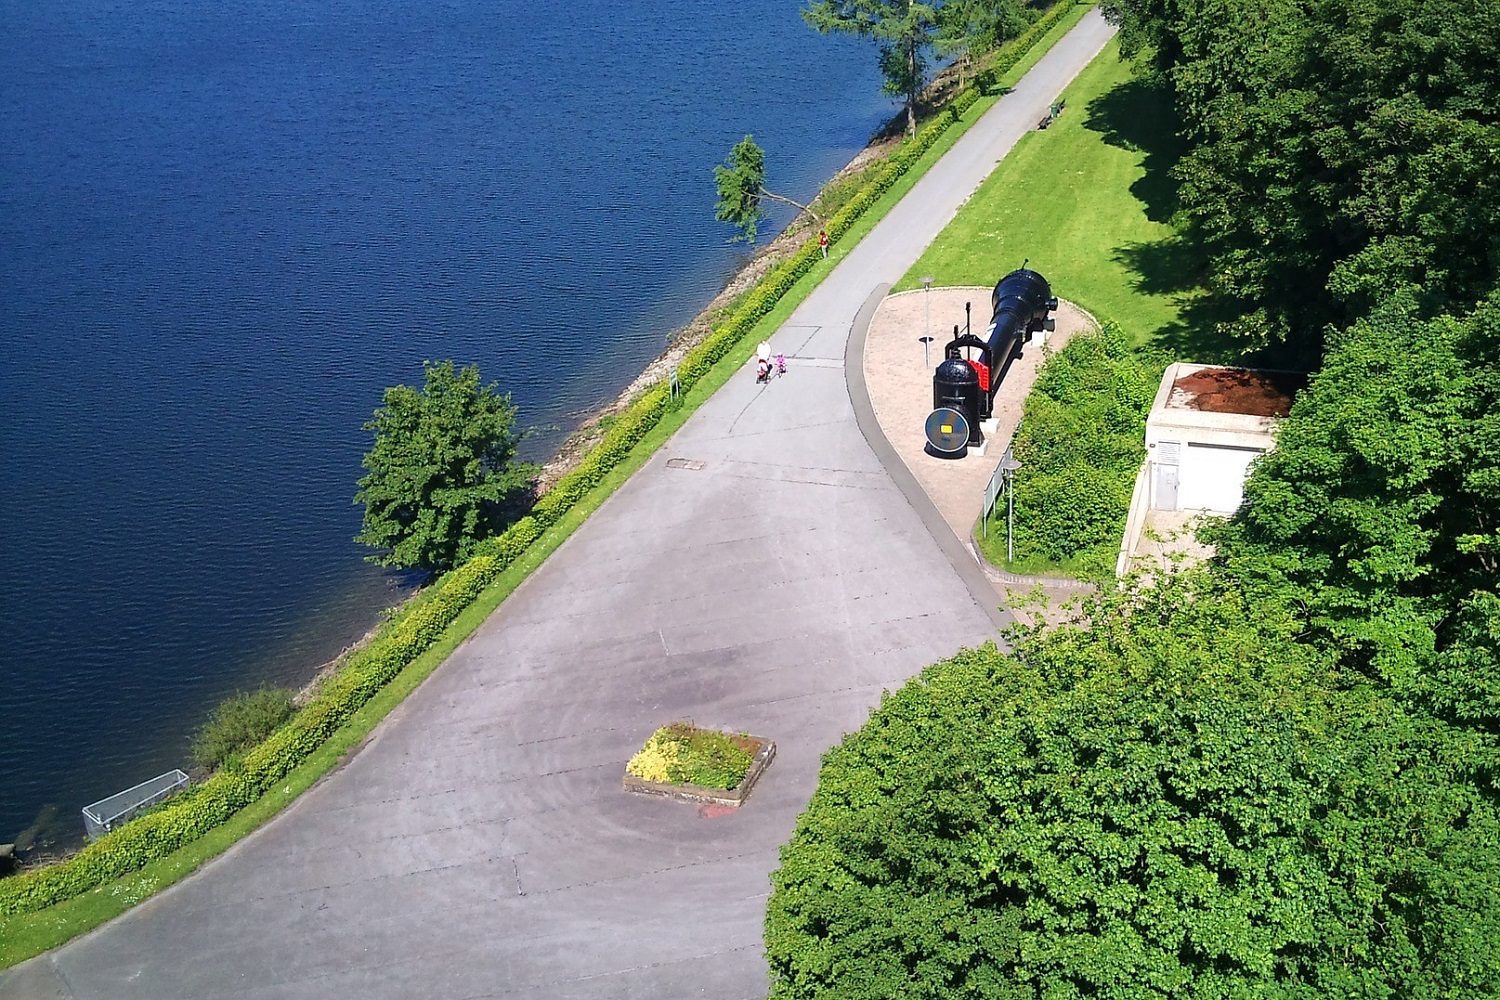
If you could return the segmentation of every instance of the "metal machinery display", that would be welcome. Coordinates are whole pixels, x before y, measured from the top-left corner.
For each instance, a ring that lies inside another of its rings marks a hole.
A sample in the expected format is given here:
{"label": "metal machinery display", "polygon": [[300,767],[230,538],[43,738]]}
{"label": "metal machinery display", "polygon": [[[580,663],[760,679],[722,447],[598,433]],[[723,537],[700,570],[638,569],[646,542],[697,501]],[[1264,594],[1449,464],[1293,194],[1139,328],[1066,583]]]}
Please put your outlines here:
{"label": "metal machinery display", "polygon": [[[937,366],[933,376],[934,408],[946,408],[958,411],[968,424],[970,445],[983,441],[980,423],[992,415],[994,398],[1011,363],[1031,335],[1049,327],[1050,313],[1056,310],[1058,302],[1051,294],[1050,285],[1042,275],[1022,265],[998,282],[992,295],[992,317],[984,339],[970,333],[958,334],[945,346],[945,360]],[[955,453],[934,443],[934,449],[944,454]]]}

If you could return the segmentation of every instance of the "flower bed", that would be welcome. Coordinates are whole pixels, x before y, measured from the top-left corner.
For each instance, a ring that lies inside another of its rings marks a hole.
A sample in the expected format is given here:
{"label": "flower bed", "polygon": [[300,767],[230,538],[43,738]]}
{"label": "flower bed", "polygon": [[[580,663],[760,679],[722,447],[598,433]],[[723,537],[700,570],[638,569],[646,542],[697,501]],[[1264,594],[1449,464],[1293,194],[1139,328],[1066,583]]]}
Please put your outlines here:
{"label": "flower bed", "polygon": [[658,729],[627,764],[623,787],[628,791],[693,801],[738,806],[748,797],[749,791],[774,757],[776,744],[767,739],[746,734],[731,734],[702,729],[688,722],[676,722]]}

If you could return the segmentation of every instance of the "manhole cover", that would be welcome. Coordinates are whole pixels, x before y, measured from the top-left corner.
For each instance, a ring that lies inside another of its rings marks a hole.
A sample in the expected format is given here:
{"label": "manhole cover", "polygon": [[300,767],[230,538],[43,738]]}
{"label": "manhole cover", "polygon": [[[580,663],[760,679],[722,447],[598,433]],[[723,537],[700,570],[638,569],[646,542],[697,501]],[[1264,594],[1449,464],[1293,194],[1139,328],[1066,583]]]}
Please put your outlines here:
{"label": "manhole cover", "polygon": [[667,468],[681,469],[693,471],[697,471],[703,469],[705,465],[704,461],[681,458],[671,458],[666,463]]}

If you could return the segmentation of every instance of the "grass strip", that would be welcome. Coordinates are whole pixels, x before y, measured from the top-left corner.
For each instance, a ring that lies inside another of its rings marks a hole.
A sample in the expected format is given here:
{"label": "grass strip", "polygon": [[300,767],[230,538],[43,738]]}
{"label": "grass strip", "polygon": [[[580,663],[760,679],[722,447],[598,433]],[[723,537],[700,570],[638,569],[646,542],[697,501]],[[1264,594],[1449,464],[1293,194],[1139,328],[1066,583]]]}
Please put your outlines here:
{"label": "grass strip", "polygon": [[1168,222],[1175,208],[1175,184],[1168,174],[1181,148],[1176,135],[1177,121],[1168,92],[1135,79],[1115,40],[1065,89],[1066,111],[1046,130],[1026,134],[895,287],[897,291],[920,287],[920,276],[933,275],[938,285],[990,285],[1024,261],[1048,278],[1054,292],[1104,319],[1114,319],[1135,343],[1168,339],[1180,329],[1192,294],[1180,292],[1188,277],[1178,272],[1189,262],[1176,245],[1176,232]]}

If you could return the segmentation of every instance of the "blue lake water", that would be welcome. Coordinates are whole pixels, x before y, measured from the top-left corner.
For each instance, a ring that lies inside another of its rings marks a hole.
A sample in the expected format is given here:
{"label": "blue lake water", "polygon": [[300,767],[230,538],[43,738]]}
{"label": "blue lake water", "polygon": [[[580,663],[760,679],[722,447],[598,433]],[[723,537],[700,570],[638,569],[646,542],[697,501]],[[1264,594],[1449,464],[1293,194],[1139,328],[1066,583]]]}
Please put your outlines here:
{"label": "blue lake water", "polygon": [[368,629],[403,581],[363,562],[352,495],[369,436],[361,429],[387,384],[419,382],[423,358],[471,362],[513,394],[525,423],[559,428],[531,441],[539,458],[590,408],[613,397],[716,292],[742,258],[713,217],[712,165],[747,131],[767,149],[773,188],[806,197],[859,150],[893,105],[880,95],[873,48],[811,33],[793,0],[735,2],[347,0],[325,4],[274,4],[252,0],[0,0],[0,504],[6,568],[0,576],[0,843],[47,816],[44,835],[76,838],[81,805],[187,761],[187,736],[217,700],[262,682],[298,683]]}

